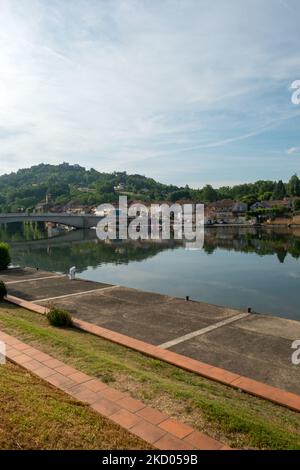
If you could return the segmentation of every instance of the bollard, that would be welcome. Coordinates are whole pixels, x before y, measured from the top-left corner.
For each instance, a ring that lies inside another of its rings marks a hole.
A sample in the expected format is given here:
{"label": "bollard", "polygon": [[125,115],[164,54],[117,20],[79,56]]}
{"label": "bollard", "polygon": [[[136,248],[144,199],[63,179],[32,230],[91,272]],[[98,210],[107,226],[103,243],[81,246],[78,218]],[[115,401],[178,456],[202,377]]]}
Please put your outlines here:
{"label": "bollard", "polygon": [[70,280],[74,280],[75,278],[76,271],[76,267],[74,266],[70,268],[69,273],[69,278]]}
{"label": "bollard", "polygon": [[186,301],[189,301],[189,296],[186,296]]}
{"label": "bollard", "polygon": [[252,308],[251,307],[247,307],[249,308],[247,309],[248,313],[252,313]]}

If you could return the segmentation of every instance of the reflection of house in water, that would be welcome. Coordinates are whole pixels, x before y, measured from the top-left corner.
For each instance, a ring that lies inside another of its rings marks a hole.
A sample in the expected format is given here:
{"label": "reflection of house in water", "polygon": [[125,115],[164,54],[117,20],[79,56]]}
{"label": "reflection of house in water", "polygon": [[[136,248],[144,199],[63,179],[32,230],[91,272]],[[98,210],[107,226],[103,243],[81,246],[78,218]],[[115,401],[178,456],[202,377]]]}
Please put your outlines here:
{"label": "reflection of house in water", "polygon": [[234,249],[238,251],[247,247],[248,243],[248,241],[244,238],[240,238],[242,239],[235,239],[232,241],[232,245]]}
{"label": "reflection of house in water", "polygon": [[249,245],[249,237],[257,236],[257,229],[253,227],[225,227],[212,228],[206,229],[205,234],[205,243],[209,244],[216,247],[221,248],[228,250],[244,251]]}
{"label": "reflection of house in water", "polygon": [[48,238],[51,238],[59,235],[65,232],[66,230],[67,229],[61,226],[50,223],[46,223],[47,233]]}
{"label": "reflection of house in water", "polygon": [[251,240],[251,244],[256,248],[256,250],[260,251],[261,250],[263,245],[263,241],[259,238],[256,238]]}
{"label": "reflection of house in water", "polygon": [[207,224],[212,223],[241,224],[246,223],[246,216],[248,208],[248,204],[241,202],[236,202],[230,199],[225,199],[223,200],[217,201],[208,204],[205,208],[205,221]]}

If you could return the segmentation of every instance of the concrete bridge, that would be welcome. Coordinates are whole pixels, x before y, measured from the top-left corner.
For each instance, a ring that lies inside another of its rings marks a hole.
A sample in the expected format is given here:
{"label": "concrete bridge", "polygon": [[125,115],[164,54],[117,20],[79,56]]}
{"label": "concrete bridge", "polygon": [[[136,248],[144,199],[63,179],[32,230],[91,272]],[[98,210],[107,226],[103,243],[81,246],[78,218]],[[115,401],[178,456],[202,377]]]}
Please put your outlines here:
{"label": "concrete bridge", "polygon": [[51,222],[56,224],[60,224],[76,228],[77,229],[88,229],[97,226],[98,222],[103,219],[103,216],[99,216],[88,214],[77,214],[59,213],[15,213],[1,214],[0,212],[0,224],[5,224],[15,222]]}

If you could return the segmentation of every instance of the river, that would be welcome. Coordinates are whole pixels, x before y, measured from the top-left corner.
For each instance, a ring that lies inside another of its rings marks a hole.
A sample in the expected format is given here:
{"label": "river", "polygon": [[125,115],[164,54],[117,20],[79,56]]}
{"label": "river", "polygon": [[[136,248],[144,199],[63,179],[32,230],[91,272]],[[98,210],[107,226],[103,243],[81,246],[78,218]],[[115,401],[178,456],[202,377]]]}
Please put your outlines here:
{"label": "river", "polygon": [[300,320],[300,229],[269,229],[220,227],[206,229],[204,248],[200,250],[187,250],[182,242],[172,241],[101,242],[97,239],[95,231],[73,231],[56,234],[50,233],[42,224],[12,224],[0,226],[0,239],[8,242],[11,246],[12,261],[14,265],[30,266],[66,274],[71,266],[75,265],[81,278],[122,285],[182,297],[189,295],[191,299],[199,300],[228,307],[244,309],[251,307],[255,312],[267,313],[292,319]]}

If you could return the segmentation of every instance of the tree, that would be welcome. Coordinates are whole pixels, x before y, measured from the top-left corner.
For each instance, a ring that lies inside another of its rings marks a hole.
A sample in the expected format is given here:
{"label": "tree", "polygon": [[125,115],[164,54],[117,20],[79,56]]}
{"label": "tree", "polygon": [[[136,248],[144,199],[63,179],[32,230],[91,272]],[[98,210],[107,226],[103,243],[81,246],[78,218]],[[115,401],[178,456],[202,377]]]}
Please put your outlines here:
{"label": "tree", "polygon": [[299,211],[300,209],[300,199],[298,199],[294,201],[294,207],[293,207],[295,211]]}
{"label": "tree", "polygon": [[210,185],[206,185],[202,190],[201,193],[201,197],[203,202],[213,202],[217,200],[218,200],[218,194],[216,190]]}
{"label": "tree", "polygon": [[285,186],[282,180],[279,180],[274,190],[272,197],[275,200],[279,200],[283,199],[286,195],[286,191]]}
{"label": "tree", "polygon": [[267,201],[271,199],[272,197],[272,192],[270,191],[266,191],[268,192],[263,193],[259,196],[259,200],[262,201]]}
{"label": "tree", "polygon": [[300,196],[300,181],[296,173],[290,179],[288,183],[288,191],[290,196]]}
{"label": "tree", "polygon": [[181,199],[190,199],[191,195],[189,190],[185,189],[181,190],[179,190],[172,193],[171,192],[170,198],[171,202],[175,202]]}
{"label": "tree", "polygon": [[284,261],[287,255],[287,251],[283,248],[279,248],[281,249],[278,249],[277,254],[278,259],[280,263],[284,263]]}
{"label": "tree", "polygon": [[96,190],[98,194],[101,194],[114,193],[114,184],[113,182],[105,181],[103,182],[98,182],[96,185]]}
{"label": "tree", "polygon": [[9,251],[9,245],[5,243],[1,242],[0,245],[0,270],[4,270],[7,269],[11,261],[11,259]]}
{"label": "tree", "polygon": [[249,205],[250,206],[255,203],[258,199],[258,196],[254,194],[245,196],[244,195],[241,199],[241,201]]}

